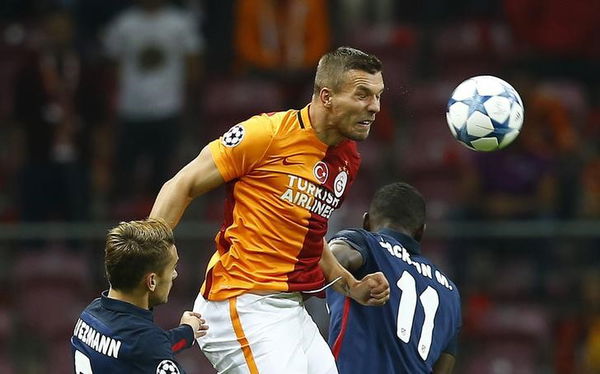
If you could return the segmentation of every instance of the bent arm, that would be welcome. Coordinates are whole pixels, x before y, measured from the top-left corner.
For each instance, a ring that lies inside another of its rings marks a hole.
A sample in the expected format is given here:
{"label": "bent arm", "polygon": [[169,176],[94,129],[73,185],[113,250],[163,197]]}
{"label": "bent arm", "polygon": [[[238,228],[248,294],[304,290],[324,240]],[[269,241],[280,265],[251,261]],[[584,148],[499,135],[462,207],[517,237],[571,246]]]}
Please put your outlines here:
{"label": "bent arm", "polygon": [[453,370],[455,362],[455,359],[453,355],[446,353],[442,353],[437,361],[434,366],[433,371],[434,374],[451,374]]}
{"label": "bent arm", "polygon": [[155,201],[150,214],[150,218],[162,218],[173,228],[177,225],[187,207],[193,199],[215,188],[224,183],[224,180],[216,166],[208,146],[206,146],[197,157],[184,167],[172,178],[163,185]]}
{"label": "bent arm", "polygon": [[324,247],[320,263],[320,265],[323,271],[327,282],[331,282],[337,278],[341,278],[332,285],[333,290],[341,293],[346,296],[350,297],[362,305],[382,305],[386,303],[389,298],[389,285],[384,275],[380,272],[369,274],[360,280],[356,280],[354,276],[340,264],[329,248],[324,240]]}
{"label": "bent arm", "polygon": [[170,346],[173,353],[178,353],[185,349],[190,348],[194,344],[195,338],[193,329],[190,325],[184,324],[174,328],[166,331],[169,338]]}
{"label": "bent arm", "polygon": [[332,253],[339,263],[343,267],[353,274],[364,264],[364,260],[360,252],[351,247],[349,244],[342,240],[334,240],[329,243],[329,247]]}
{"label": "bent arm", "polygon": [[342,278],[332,285],[332,288],[338,292],[342,293],[343,295],[350,296],[350,288],[355,286],[358,282],[353,275],[340,264],[332,252],[328,244],[324,240],[324,246],[322,256],[319,264],[325,276],[326,282],[330,282],[339,277]]}

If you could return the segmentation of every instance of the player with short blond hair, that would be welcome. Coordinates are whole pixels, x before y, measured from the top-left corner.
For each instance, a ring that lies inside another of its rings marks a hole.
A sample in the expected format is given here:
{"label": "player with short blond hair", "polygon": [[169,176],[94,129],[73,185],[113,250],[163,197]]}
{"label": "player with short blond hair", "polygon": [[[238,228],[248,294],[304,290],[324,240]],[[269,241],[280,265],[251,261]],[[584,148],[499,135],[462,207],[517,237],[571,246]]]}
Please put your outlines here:
{"label": "player with short blond hair", "polygon": [[188,311],[183,313],[179,327],[165,331],[153,323],[153,307],[167,302],[173,281],[177,276],[176,268],[178,257],[171,228],[158,218],[137,221],[123,222],[108,232],[105,249],[105,267],[110,289],[92,302],[81,314],[75,326],[71,343],[76,374],[109,373],[113,374],[146,373],[186,373],[175,359],[174,354],[193,345],[194,339],[205,335],[207,327],[198,313]]}

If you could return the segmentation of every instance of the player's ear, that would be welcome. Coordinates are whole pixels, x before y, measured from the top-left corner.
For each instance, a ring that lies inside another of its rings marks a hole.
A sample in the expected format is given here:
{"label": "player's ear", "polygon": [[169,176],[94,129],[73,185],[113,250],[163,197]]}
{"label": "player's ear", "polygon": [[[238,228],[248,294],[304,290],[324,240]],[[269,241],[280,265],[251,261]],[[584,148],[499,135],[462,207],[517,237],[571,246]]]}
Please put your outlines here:
{"label": "player's ear", "polygon": [[148,289],[148,290],[152,292],[155,291],[157,283],[157,281],[156,277],[157,277],[156,273],[148,273],[145,280],[146,286]]}
{"label": "player's ear", "polygon": [[424,224],[414,232],[413,236],[415,240],[419,242],[421,241],[424,234],[425,228],[426,228],[426,224]]}
{"label": "player's ear", "polygon": [[367,211],[363,215],[363,229],[370,231],[371,226],[370,221],[370,217]]}
{"label": "player's ear", "polygon": [[321,102],[326,108],[330,108],[331,107],[332,97],[332,93],[330,89],[325,87],[321,89],[319,93],[319,97]]}

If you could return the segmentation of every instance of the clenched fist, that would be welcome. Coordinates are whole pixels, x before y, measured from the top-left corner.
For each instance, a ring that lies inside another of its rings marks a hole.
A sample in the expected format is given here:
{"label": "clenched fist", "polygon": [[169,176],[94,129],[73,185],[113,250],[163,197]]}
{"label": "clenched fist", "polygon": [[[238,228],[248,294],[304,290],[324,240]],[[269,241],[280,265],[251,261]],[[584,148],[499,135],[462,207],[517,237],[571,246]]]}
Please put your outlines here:
{"label": "clenched fist", "polygon": [[390,294],[390,288],[387,280],[382,272],[375,272],[367,275],[349,288],[349,296],[362,305],[377,306],[383,305],[389,300]]}

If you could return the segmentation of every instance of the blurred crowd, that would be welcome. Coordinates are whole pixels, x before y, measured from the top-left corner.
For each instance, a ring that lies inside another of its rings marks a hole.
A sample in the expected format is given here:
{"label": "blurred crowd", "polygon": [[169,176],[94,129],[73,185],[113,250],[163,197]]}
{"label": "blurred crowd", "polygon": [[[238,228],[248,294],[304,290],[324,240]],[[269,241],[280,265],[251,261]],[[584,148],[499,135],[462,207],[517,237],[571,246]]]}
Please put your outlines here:
{"label": "blurred crowd", "polygon": [[[386,182],[405,180],[422,191],[427,201],[430,226],[446,222],[501,223],[514,220],[560,226],[564,222],[599,222],[600,216],[600,1],[530,0],[447,1],[333,0],[5,0],[0,7],[0,223],[81,222],[114,222],[147,216],[160,186],[208,142],[251,114],[303,107],[311,98],[314,69],[321,54],[344,44],[376,54],[383,61],[386,90],[371,137],[360,145],[363,167],[344,208],[332,218],[331,230],[358,224],[372,192]],[[448,235],[425,238],[424,248],[455,281],[463,293],[464,325],[458,373],[600,373],[600,234],[579,236],[540,235],[526,230],[522,235]],[[0,373],[65,373],[71,368],[68,340],[77,312],[104,287],[101,240],[0,240]],[[455,86],[471,76],[490,74],[503,78],[519,91],[525,105],[525,126],[514,144],[499,152],[476,154],[454,141],[445,123],[446,102]],[[179,243],[183,265],[170,306],[163,307],[167,323],[193,301],[205,263],[212,252],[210,240]],[[213,197],[196,202],[184,220],[218,223],[221,219],[221,199],[218,190]],[[186,357],[190,373],[211,372],[196,351]]]}

